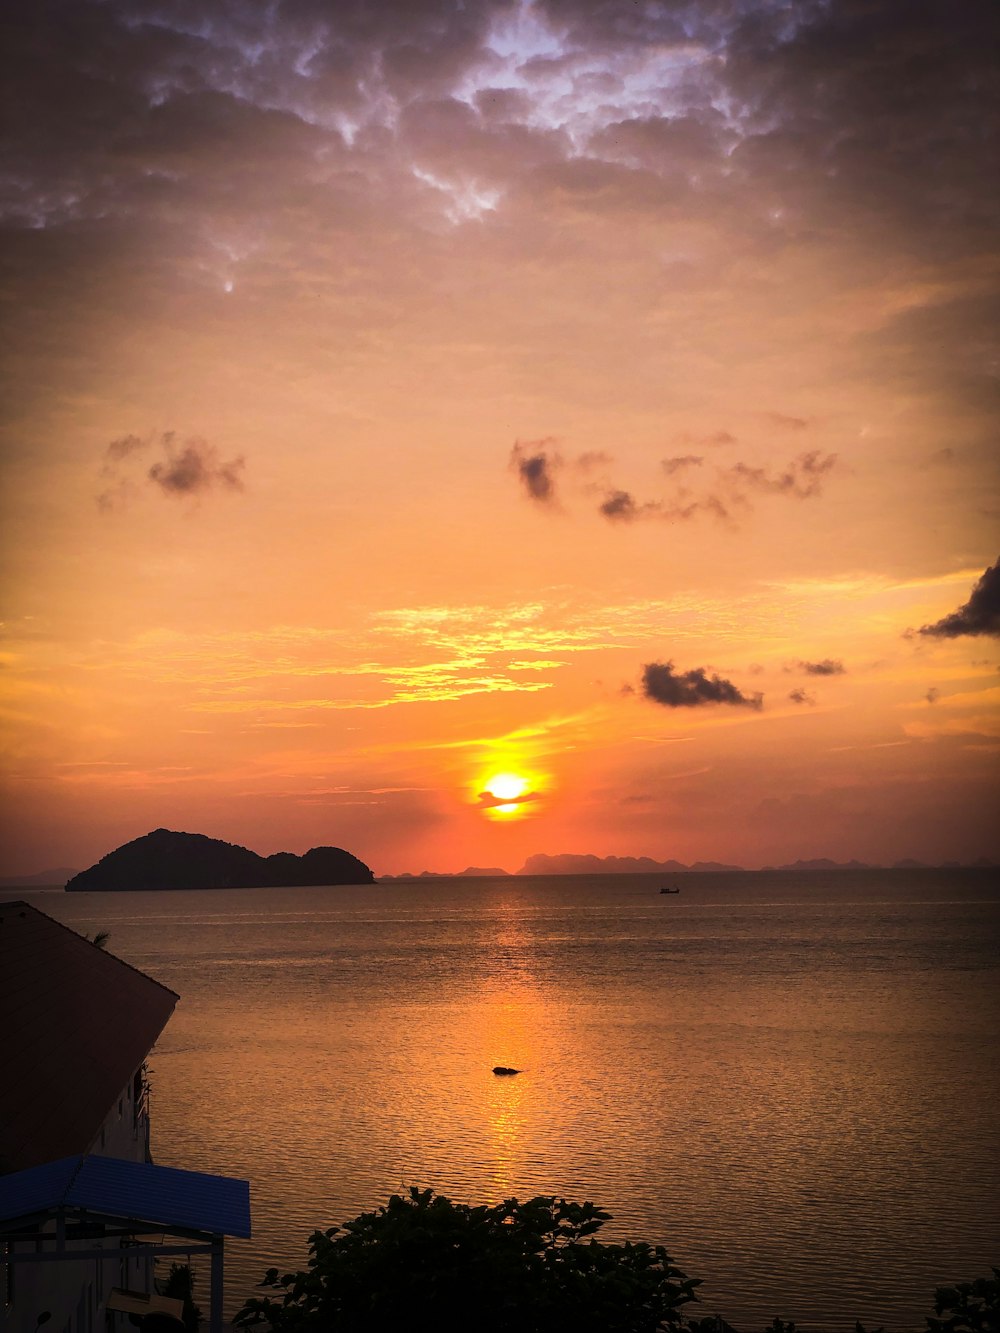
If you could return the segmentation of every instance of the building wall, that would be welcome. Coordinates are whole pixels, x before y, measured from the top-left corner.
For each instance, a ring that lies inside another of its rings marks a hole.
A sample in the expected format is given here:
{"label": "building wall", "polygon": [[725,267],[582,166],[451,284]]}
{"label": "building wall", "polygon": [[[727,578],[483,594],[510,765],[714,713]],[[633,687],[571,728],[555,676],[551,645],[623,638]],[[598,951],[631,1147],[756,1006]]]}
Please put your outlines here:
{"label": "building wall", "polygon": [[[105,1301],[113,1287],[150,1291],[152,1262],[148,1257],[126,1260],[117,1240],[75,1242],[75,1248],[101,1248],[117,1255],[114,1259],[14,1264],[0,1303],[0,1333],[94,1333],[106,1333]],[[148,1089],[144,1066],[140,1066],[113,1104],[88,1152],[138,1162],[147,1162],[149,1142]],[[115,1316],[118,1326],[133,1332],[125,1316]],[[51,1318],[38,1330],[38,1315],[47,1310]],[[53,1235],[54,1222],[44,1229]]]}
{"label": "building wall", "polygon": [[92,1154],[140,1162],[149,1161],[149,1141],[148,1080],[146,1067],[145,1063],[136,1070],[111,1107],[98,1133],[87,1151]]}

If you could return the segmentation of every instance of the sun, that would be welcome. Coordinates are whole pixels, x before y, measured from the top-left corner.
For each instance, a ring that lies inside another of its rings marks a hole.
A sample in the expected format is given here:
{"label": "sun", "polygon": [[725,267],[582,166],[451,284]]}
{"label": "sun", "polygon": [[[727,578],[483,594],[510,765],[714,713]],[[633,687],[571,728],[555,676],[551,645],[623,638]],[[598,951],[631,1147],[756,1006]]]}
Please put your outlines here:
{"label": "sun", "polygon": [[502,801],[514,802],[528,790],[528,783],[526,779],[510,773],[501,773],[487,779],[484,788],[488,793]]}
{"label": "sun", "polygon": [[509,770],[496,771],[475,785],[476,797],[484,814],[493,820],[504,820],[515,819],[530,812],[532,805],[537,799],[537,793],[530,778]]}

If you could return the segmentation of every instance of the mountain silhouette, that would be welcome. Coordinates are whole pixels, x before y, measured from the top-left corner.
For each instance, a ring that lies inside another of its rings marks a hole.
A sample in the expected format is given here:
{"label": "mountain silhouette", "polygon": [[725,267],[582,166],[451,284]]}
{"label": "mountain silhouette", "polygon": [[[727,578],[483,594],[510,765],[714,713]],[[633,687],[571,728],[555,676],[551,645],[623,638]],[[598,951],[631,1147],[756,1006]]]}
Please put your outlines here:
{"label": "mountain silhouette", "polygon": [[351,854],[336,847],[316,847],[299,856],[283,851],[264,858],[245,848],[199,834],[157,829],[112,851],[93,866],[74,876],[65,886],[67,891],[106,891],[282,887],[374,883],[372,869]]}
{"label": "mountain silhouette", "polygon": [[701,861],[688,865],[675,860],[656,861],[648,857],[614,856],[599,857],[592,854],[536,854],[529,857],[517,874],[524,876],[541,876],[565,874],[575,875],[586,874],[662,873],[739,871],[743,867],[715,862]]}

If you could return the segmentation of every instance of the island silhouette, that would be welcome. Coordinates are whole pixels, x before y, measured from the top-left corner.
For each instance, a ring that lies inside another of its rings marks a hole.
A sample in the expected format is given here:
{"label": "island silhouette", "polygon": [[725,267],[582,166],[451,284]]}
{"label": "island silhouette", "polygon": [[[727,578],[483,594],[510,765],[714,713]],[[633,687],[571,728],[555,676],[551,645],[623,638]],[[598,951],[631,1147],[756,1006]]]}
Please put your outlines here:
{"label": "island silhouette", "polygon": [[174,831],[160,828],[119,847],[65,883],[65,891],[115,891],[319,886],[374,883],[374,874],[367,865],[343,849],[327,846],[313,848],[300,856],[285,851],[262,857],[246,848],[200,834]]}

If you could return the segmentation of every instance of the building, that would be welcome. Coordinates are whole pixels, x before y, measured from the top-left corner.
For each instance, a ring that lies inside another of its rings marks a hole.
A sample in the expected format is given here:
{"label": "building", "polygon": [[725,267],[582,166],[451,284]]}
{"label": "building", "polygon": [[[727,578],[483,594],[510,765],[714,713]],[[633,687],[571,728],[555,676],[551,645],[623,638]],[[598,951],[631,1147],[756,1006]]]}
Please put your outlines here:
{"label": "building", "polygon": [[211,1327],[221,1328],[224,1235],[249,1236],[249,1185],[244,1181],[153,1165],[149,1150],[149,1107],[146,1059],[179,1000],[174,992],[24,902],[0,903],[0,1017],[4,1047],[0,1100],[0,1333],[33,1333],[48,1323],[47,1333],[97,1333],[134,1327],[125,1321],[128,1312],[178,1313],[154,1293],[153,1263],[156,1256],[211,1255]]}

